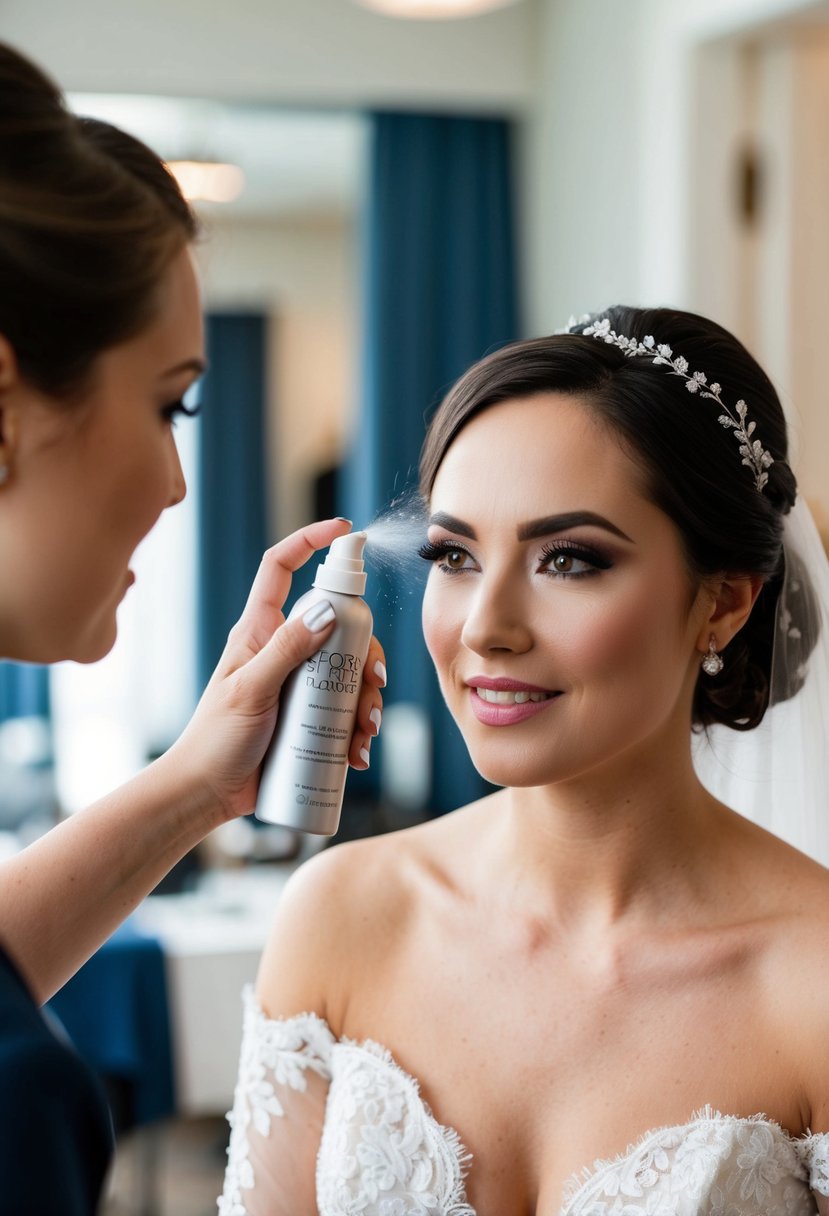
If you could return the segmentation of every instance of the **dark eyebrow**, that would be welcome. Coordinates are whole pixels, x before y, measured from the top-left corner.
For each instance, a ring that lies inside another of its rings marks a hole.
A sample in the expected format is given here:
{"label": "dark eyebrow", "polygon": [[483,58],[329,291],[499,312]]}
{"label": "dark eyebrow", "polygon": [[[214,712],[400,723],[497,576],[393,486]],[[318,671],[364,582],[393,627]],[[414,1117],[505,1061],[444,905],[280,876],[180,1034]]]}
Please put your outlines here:
{"label": "dark eyebrow", "polygon": [[[601,515],[588,511],[576,511],[540,518],[518,526],[517,536],[520,541],[538,538],[581,526],[592,526],[601,528],[630,543],[634,543],[628,535]],[[473,527],[461,520],[441,511],[430,516],[429,524],[442,527],[449,531],[473,540],[477,539]]]}
{"label": "dark eyebrow", "polygon": [[517,530],[518,540],[534,539],[581,526],[594,526],[607,531],[630,543],[634,543],[630,537],[619,528],[604,517],[596,513],[588,511],[575,511],[546,517],[520,525]]}
{"label": "dark eyebrow", "polygon": [[194,373],[197,376],[201,376],[207,369],[207,364],[205,360],[197,357],[193,357],[184,361],[165,371],[161,374],[161,378],[169,378],[189,371]]}
{"label": "dark eyebrow", "polygon": [[468,524],[450,515],[443,512],[437,512],[430,517],[429,522],[430,526],[439,526],[458,535],[464,536],[473,540],[477,539],[473,528]]}

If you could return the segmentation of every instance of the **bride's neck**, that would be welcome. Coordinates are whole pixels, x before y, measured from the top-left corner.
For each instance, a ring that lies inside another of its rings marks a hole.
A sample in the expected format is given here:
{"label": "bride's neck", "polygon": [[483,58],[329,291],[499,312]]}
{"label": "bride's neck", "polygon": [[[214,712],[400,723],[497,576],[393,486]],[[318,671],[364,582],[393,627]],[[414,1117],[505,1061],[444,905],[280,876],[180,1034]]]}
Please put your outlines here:
{"label": "bride's neck", "polygon": [[497,808],[494,830],[501,867],[503,895],[545,911],[561,927],[601,933],[622,922],[673,917],[682,905],[697,903],[712,879],[708,862],[716,848],[721,817],[716,803],[699,785],[687,750],[674,749],[657,763],[640,755],[577,779],[545,787],[505,789],[493,798]]}

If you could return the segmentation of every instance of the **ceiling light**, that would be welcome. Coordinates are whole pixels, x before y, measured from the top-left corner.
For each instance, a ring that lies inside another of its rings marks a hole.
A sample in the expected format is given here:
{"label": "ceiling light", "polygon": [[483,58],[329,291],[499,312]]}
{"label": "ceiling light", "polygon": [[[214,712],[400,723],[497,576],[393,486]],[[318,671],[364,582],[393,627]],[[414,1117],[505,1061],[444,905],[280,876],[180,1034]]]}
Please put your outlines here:
{"label": "ceiling light", "polygon": [[390,16],[411,19],[447,19],[473,16],[488,11],[504,7],[518,2],[518,0],[355,0],[362,6]]}
{"label": "ceiling light", "polygon": [[229,163],[202,161],[182,161],[167,161],[167,167],[176,179],[181,190],[187,200],[226,203],[235,200],[241,193],[245,185],[244,174],[238,166]]}

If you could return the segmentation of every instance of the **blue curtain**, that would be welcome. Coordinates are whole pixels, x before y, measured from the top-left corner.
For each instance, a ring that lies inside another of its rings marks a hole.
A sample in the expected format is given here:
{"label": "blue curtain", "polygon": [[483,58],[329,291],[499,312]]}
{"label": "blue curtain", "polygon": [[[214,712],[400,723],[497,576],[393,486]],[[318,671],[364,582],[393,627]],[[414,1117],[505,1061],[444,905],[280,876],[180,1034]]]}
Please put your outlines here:
{"label": "blue curtain", "polygon": [[[426,419],[447,388],[470,364],[491,350],[519,336],[511,170],[511,125],[503,120],[391,113],[371,114],[370,172],[364,236],[365,255],[363,385],[361,410],[354,446],[344,471],[341,512],[362,525],[405,487],[414,485]],[[394,586],[396,576],[372,573],[369,581],[377,631],[389,654],[388,702],[415,700],[427,709],[433,728],[434,783],[431,804],[437,814],[481,795],[488,788],[471,765],[462,740],[443,703],[421,635],[419,597],[407,586]]]}
{"label": "blue curtain", "polygon": [[198,667],[200,690],[205,686],[223,649],[229,630],[240,614],[267,541],[267,498],[265,424],[267,318],[258,313],[214,313],[207,316],[207,345],[209,369],[203,380],[199,464],[199,504]]}
{"label": "blue curtain", "polygon": [[50,717],[49,679],[48,668],[38,666],[5,662],[0,662],[0,722],[16,717],[33,716]]}

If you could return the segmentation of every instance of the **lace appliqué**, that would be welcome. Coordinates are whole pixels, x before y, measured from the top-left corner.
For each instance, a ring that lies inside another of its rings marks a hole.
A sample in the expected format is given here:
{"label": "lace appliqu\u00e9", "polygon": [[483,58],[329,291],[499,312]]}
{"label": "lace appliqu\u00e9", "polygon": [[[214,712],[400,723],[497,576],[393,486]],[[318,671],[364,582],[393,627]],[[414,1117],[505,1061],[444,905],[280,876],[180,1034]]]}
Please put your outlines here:
{"label": "lace appliqu\u00e9", "polygon": [[417,1082],[398,1066],[387,1051],[371,1041],[359,1044],[344,1041],[336,1046],[332,1059],[332,1078],[317,1169],[317,1194],[321,1216],[370,1216],[476,1216],[465,1197],[464,1180],[471,1159],[455,1131],[436,1122],[421,1096]]}
{"label": "lace appliqu\u00e9", "polygon": [[255,1181],[250,1159],[249,1129],[252,1125],[261,1136],[269,1135],[272,1117],[282,1118],[284,1111],[275,1086],[284,1085],[295,1091],[304,1091],[307,1086],[306,1072],[310,1069],[328,1080],[330,1055],[335,1039],[325,1022],[314,1014],[303,1014],[287,1020],[268,1019],[256,1001],[252,987],[248,984],[243,991],[244,1017],[239,1069],[232,1111],[227,1115],[231,1129],[223,1193],[217,1202],[219,1216],[246,1216],[247,1210],[241,1190],[253,1188]]}
{"label": "lace appliqu\u00e9", "polygon": [[438,1124],[420,1095],[418,1083],[395,1063],[390,1053],[373,1042],[338,1041],[322,1019],[309,1013],[285,1020],[267,1019],[249,986],[244,991],[244,1025],[238,1078],[230,1121],[231,1131],[223,1195],[218,1201],[219,1216],[247,1216],[243,1192],[255,1186],[248,1132],[252,1127],[262,1138],[270,1134],[271,1120],[284,1114],[278,1086],[305,1092],[309,1068],[330,1082],[316,1172],[317,1202],[320,1216],[477,1216],[465,1200],[464,1181],[470,1158],[453,1129]]}
{"label": "lace appliqu\u00e9", "polygon": [[812,1190],[824,1196],[829,1196],[829,1133],[812,1134],[799,1142],[801,1148],[802,1155],[810,1174],[810,1185]]}
{"label": "lace appliqu\u00e9", "polygon": [[[693,1216],[703,1212],[708,1216],[746,1216],[760,1212],[772,1216],[814,1216],[816,1208],[808,1186],[815,1186],[815,1155],[810,1140],[829,1140],[829,1136],[796,1140],[777,1124],[761,1115],[748,1118],[728,1116],[706,1109],[687,1124],[653,1130],[616,1159],[598,1162],[568,1183],[562,1216]],[[823,1149],[823,1168],[829,1167],[829,1146]],[[809,1158],[813,1171],[809,1181]]]}
{"label": "lace appliqu\u00e9", "polygon": [[[421,1097],[417,1081],[398,1066],[388,1051],[373,1042],[338,1041],[323,1020],[311,1013],[280,1021],[266,1018],[248,987],[245,993],[245,1017],[239,1076],[235,1095],[224,1192],[218,1203],[220,1216],[247,1216],[244,1194],[255,1186],[249,1134],[269,1137],[273,1118],[282,1118],[289,1091],[307,1092],[309,1070],[329,1083],[316,1171],[316,1196],[319,1216],[476,1216],[466,1199],[464,1180],[471,1160],[455,1131],[438,1123]],[[569,1181],[560,1216],[769,1216],[815,1216],[814,1194],[829,1195],[829,1133],[795,1138],[762,1114],[749,1118],[723,1115],[706,1107],[685,1124],[651,1130],[617,1159],[601,1160]]]}

